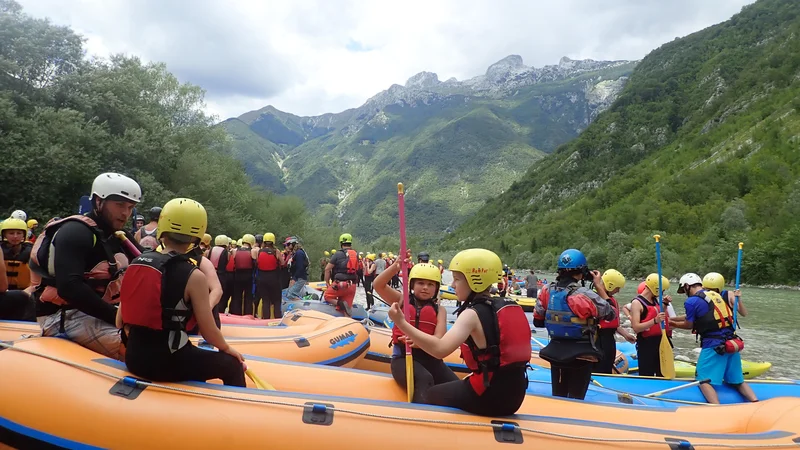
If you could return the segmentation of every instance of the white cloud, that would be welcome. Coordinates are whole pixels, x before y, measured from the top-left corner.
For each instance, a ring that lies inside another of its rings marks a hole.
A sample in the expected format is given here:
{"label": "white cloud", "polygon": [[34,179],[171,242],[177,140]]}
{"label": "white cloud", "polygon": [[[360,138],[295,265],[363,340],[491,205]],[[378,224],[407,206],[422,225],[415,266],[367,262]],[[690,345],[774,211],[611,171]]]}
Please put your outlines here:
{"label": "white cloud", "polygon": [[294,1],[134,0],[19,0],[28,14],[72,27],[87,38],[88,53],[103,56],[114,53],[134,54],[147,61],[163,61],[180,79],[206,88],[208,108],[223,119],[271,104],[282,110],[301,115],[322,114],[359,106],[370,96],[423,70],[436,72],[442,80],[453,76],[462,79],[482,74],[489,65],[510,54],[520,54],[527,65],[555,64],[560,57],[603,59],[640,59],[657,46],[729,18],[752,0],[609,0],[601,1],[579,0],[500,0],[328,1],[324,0]]}

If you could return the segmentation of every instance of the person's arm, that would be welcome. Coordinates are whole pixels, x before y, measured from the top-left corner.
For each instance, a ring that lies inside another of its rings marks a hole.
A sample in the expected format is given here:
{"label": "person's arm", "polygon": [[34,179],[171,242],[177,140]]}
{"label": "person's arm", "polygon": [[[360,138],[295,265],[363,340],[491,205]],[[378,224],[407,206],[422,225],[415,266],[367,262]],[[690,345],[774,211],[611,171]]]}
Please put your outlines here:
{"label": "person's arm", "polygon": [[121,302],[118,306],[116,315],[115,322],[116,327],[120,329],[123,327],[122,312],[122,304]]}
{"label": "person's arm", "polygon": [[194,316],[197,322],[201,334],[206,341],[221,351],[229,354],[241,361],[245,361],[243,357],[225,341],[225,339],[216,324],[213,317],[209,300],[209,296],[208,283],[204,274],[199,270],[193,270],[189,278],[185,289],[184,296],[188,299],[192,306]]}
{"label": "person's arm", "polygon": [[212,308],[219,303],[223,293],[221,284],[212,262],[204,257],[200,259],[199,269],[205,276],[208,284],[209,294],[209,301]]}
{"label": "person's arm", "polygon": [[543,285],[543,288],[539,290],[537,301],[534,308],[533,323],[534,327],[540,328],[545,327],[546,311],[548,305],[549,299],[549,289]]}
{"label": "person's arm", "polygon": [[84,224],[76,222],[67,222],[60,227],[53,251],[55,252],[54,265],[56,276],[56,286],[58,295],[73,307],[86,314],[104,321],[115,326],[117,309],[112,305],[106,302],[86,282],[84,278],[87,255],[93,254],[94,242],[93,232]]}
{"label": "person's arm", "polygon": [[[8,289],[8,282],[6,272],[3,268],[0,272],[0,292],[6,292]],[[0,269],[5,267],[4,256],[3,252],[0,249]]]}
{"label": "person's arm", "polygon": [[399,261],[393,264],[376,277],[373,283],[373,289],[387,304],[391,305],[402,300],[402,293],[392,288],[387,285],[394,275],[399,273],[401,269]]}
{"label": "person's arm", "polygon": [[616,329],[617,334],[620,334],[627,341],[631,343],[633,343],[637,340],[635,334],[631,334],[627,329],[621,326]]}
{"label": "person's arm", "polygon": [[641,322],[640,320],[643,307],[641,303],[642,302],[634,301],[631,306],[631,327],[636,334],[641,333],[650,328],[657,323],[658,317],[649,320],[645,322]]}
{"label": "person's arm", "polygon": [[740,290],[736,290],[734,291],[727,291],[728,299],[727,299],[729,304],[732,309],[736,303],[735,300],[738,293],[739,299],[737,311],[740,316],[747,317],[748,311],[744,304],[741,294]]}
{"label": "person's arm", "polygon": [[439,305],[437,316],[437,323],[434,334],[438,338],[442,338],[446,334],[447,330],[447,309],[443,305]]}
{"label": "person's arm", "polygon": [[474,310],[468,309],[461,313],[453,326],[441,338],[431,335],[419,330],[406,321],[398,303],[395,303],[390,307],[389,314],[395,325],[399,327],[403,333],[410,337],[416,346],[435,358],[442,359],[448,356],[460,346],[480,324],[477,314]]}

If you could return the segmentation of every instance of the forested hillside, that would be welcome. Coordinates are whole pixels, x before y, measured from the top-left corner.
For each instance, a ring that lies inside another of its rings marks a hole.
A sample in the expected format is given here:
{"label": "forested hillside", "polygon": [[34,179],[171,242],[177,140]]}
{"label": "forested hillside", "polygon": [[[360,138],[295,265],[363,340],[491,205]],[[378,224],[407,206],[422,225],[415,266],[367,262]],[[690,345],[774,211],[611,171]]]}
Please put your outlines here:
{"label": "forested hillside", "polygon": [[298,234],[313,248],[329,248],[330,242],[321,243],[323,233],[308,222],[301,199],[280,196],[259,188],[252,188],[240,162],[230,156],[233,151],[229,136],[202,112],[204,91],[199,87],[180,83],[162,63],[144,64],[136,57],[119,55],[106,60],[89,60],[85,58],[82,38],[70,29],[25,15],[18,4],[9,0],[0,0],[0,174],[1,181],[0,213],[8,214],[15,209],[23,209],[42,223],[54,216],[63,216],[76,212],[79,198],[88,193],[94,176],[105,171],[121,172],[135,178],[143,186],[144,200],[138,209],[145,210],[180,195],[199,200],[209,210],[209,233],[240,236],[244,233],[272,231],[278,235]]}
{"label": "forested hillside", "polygon": [[735,271],[737,242],[745,242],[743,275],[748,283],[795,283],[800,281],[800,67],[800,2],[793,0],[760,0],[726,22],[660,46],[638,64],[617,101],[578,137],[532,168],[523,178],[485,206],[444,243],[448,249],[481,244],[502,250],[504,258],[523,266],[554,267],[556,255],[564,248],[575,246],[586,252],[592,266],[617,268],[630,275],[643,275],[655,269],[653,233],[663,235],[665,272],[673,277],[684,271],[722,271],[729,279]]}

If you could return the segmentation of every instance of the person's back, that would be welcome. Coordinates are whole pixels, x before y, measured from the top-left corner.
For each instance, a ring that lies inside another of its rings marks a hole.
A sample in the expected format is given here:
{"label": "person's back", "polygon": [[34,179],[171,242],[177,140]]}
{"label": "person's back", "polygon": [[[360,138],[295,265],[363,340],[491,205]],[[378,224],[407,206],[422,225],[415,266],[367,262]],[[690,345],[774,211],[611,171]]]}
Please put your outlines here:
{"label": "person's back", "polygon": [[530,298],[535,298],[537,293],[538,287],[538,278],[532,269],[525,279],[526,289],[526,296]]}
{"label": "person's back", "polygon": [[[197,245],[206,228],[207,215],[201,204],[189,199],[173,199],[165,205],[160,222],[163,228],[159,235],[164,248],[161,252],[146,252],[133,260],[121,289],[121,301],[116,323],[127,337],[125,360],[128,369],[135,375],[156,381],[204,381],[218,377],[227,385],[245,387],[241,355],[226,343],[215,323],[211,308],[207,278],[191,260],[190,245]],[[188,331],[196,326],[206,340],[221,351],[214,352],[198,349],[188,340]]]}
{"label": "person's back", "polygon": [[381,274],[382,272],[386,270],[386,260],[382,258],[378,258],[374,261],[375,269],[374,273],[376,276]]}
{"label": "person's back", "polygon": [[349,233],[345,233],[340,236],[339,241],[342,249],[333,254],[325,272],[325,280],[328,286],[324,295],[324,300],[336,306],[338,310],[348,316],[352,316],[352,306],[356,290],[356,280],[358,263],[356,250],[352,249],[352,237]]}

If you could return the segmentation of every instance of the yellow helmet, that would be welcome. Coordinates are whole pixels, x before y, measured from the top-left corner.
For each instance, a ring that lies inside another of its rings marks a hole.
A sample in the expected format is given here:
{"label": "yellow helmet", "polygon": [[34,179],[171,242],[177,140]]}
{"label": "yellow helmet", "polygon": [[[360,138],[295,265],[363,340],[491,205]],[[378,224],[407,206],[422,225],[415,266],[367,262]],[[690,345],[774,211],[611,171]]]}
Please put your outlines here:
{"label": "yellow helmet", "polygon": [[275,237],[274,233],[267,232],[269,233],[264,233],[263,238],[263,242],[265,243],[269,242],[274,244],[275,242]]}
{"label": "yellow helmet", "polygon": [[230,240],[227,236],[223,235],[219,235],[215,237],[214,241],[214,245],[219,246],[225,246],[229,244]]}
{"label": "yellow helmet", "polygon": [[243,240],[242,239],[238,239],[236,242],[236,245],[239,247],[241,247],[243,243]]}
{"label": "yellow helmet", "polygon": [[352,239],[353,241],[352,235],[349,233],[342,233],[344,234],[340,235],[339,242],[341,244],[352,244]]}
{"label": "yellow helmet", "polygon": [[250,245],[251,247],[255,245],[256,241],[255,236],[249,233],[248,234],[244,234],[241,240],[241,243],[246,243]]}
{"label": "yellow helmet", "polygon": [[[658,275],[655,273],[651,273],[645,280],[645,284],[650,291],[655,295],[658,296]],[[669,289],[670,285],[669,279],[662,275],[662,288],[665,293]]]}
{"label": "yellow helmet", "polygon": [[703,288],[716,289],[720,290],[724,287],[725,283],[724,277],[720,274],[715,272],[710,272],[703,277],[702,284]]}
{"label": "yellow helmet", "polygon": [[324,256],[330,256],[330,252],[326,250],[325,252],[324,250]]}
{"label": "yellow helmet", "polygon": [[35,227],[38,226],[38,221],[35,219],[29,219],[27,222],[27,226],[30,230],[31,229]]}
{"label": "yellow helmet", "polygon": [[439,259],[438,262],[439,264],[443,264],[443,260],[441,259]]}
{"label": "yellow helmet", "polygon": [[4,232],[7,230],[19,230],[27,233],[28,228],[26,223],[22,220],[17,218],[8,218],[2,222],[2,226],[0,229],[0,233]]}
{"label": "yellow helmet", "polygon": [[466,278],[469,286],[472,291],[478,293],[483,292],[491,287],[495,283],[499,281],[503,274],[503,266],[499,256],[490,250],[477,248],[464,250],[455,255],[451,261],[449,267],[449,271],[462,273]]}
{"label": "yellow helmet", "polygon": [[389,252],[388,255],[389,258],[394,258],[395,255],[391,252]]}
{"label": "yellow helmet", "polygon": [[200,242],[206,245],[210,245],[212,240],[212,236],[210,234],[206,233],[203,236],[203,237]]}
{"label": "yellow helmet", "polygon": [[337,249],[333,248],[335,249],[331,249],[331,254],[332,254],[336,253]]}
{"label": "yellow helmet", "polygon": [[367,259],[372,260],[370,261],[375,261],[376,257],[376,254],[372,253],[371,253],[367,255]]}
{"label": "yellow helmet", "polygon": [[200,239],[205,233],[207,226],[207,214],[205,208],[198,202],[194,200],[186,198],[175,198],[166,203],[162,209],[160,217],[158,221],[158,240],[165,232],[194,237]]}
{"label": "yellow helmet", "polygon": [[412,267],[409,275],[409,279],[412,287],[415,279],[421,279],[433,281],[440,285],[441,283],[441,274],[437,266],[427,263],[418,263]]}
{"label": "yellow helmet", "polygon": [[603,273],[602,278],[603,282],[605,286],[606,290],[611,291],[617,288],[621,289],[625,287],[626,281],[625,277],[618,271],[614,269],[608,269]]}

